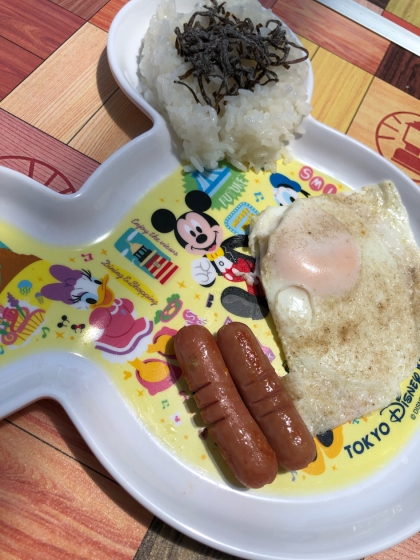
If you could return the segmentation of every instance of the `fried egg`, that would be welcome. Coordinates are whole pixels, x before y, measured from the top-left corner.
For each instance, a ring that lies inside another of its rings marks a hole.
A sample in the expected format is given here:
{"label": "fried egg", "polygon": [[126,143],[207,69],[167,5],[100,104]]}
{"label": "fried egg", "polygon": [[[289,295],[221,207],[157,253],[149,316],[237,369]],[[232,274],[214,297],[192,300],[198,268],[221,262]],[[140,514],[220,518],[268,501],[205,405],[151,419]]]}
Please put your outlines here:
{"label": "fried egg", "polygon": [[266,208],[251,224],[250,246],[252,254],[259,259],[260,275],[270,309],[287,361],[289,372],[284,379],[287,389],[313,436],[388,405],[400,392],[400,383],[414,371],[420,351],[420,254],[409,225],[407,214],[396,189],[390,181],[354,192],[297,199],[291,206]]}

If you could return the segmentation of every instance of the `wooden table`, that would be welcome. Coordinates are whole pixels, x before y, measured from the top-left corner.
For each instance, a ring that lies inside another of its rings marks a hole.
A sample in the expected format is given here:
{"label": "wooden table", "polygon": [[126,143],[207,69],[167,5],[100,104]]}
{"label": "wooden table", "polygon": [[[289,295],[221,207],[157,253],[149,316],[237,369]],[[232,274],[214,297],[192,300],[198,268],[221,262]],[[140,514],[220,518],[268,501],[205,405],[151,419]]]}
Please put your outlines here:
{"label": "wooden table", "polygon": [[[99,165],[121,146],[150,128],[152,123],[122,94],[112,77],[106,58],[107,31],[114,16],[127,0],[0,0],[0,164],[21,171],[64,195],[76,192]],[[173,559],[232,558],[195,542],[164,524],[131,498],[98,463],[61,407],[54,402],[45,400],[34,404],[0,422],[0,558],[51,559]],[[420,119],[420,58],[313,0],[286,1],[264,0],[300,37],[309,50],[315,75],[313,117],[360,141],[391,159],[397,147],[401,147],[407,122]],[[360,0],[360,4],[420,36],[420,0]],[[419,559],[420,555],[420,535],[415,536],[394,548],[371,556],[369,560]],[[409,169],[402,164],[402,169],[420,185],[420,169]]]}

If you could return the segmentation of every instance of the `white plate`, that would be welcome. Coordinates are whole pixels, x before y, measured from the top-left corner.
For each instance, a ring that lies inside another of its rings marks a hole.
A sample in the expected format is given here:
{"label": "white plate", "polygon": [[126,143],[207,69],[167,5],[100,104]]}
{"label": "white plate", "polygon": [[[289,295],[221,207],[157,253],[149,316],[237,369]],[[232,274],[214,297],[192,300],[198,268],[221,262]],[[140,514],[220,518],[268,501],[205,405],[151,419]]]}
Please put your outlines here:
{"label": "white plate", "polygon": [[[402,541],[420,529],[420,459],[417,449],[420,442],[420,434],[416,435],[395,460],[362,483],[343,490],[297,498],[290,498],[234,489],[223,482],[217,483],[195,472],[177,459],[142,427],[107,376],[93,363],[77,355],[50,351],[16,361],[0,370],[0,417],[4,417],[33,401],[45,397],[52,397],[61,403],[99,460],[132,496],[160,518],[184,533],[208,545],[243,558],[262,559],[350,560],[364,557]],[[109,61],[116,80],[128,97],[155,121],[152,130],[131,142],[103,163],[77,194],[64,197],[45,188],[26,176],[0,167],[0,219],[14,224],[40,240],[65,246],[91,242],[105,236],[139,198],[179,165],[177,144],[173,142],[164,120],[142,100],[137,91],[137,58],[140,41],[156,5],[148,0],[132,0],[117,15],[110,30],[108,48]],[[306,122],[307,133],[292,146],[298,159],[336,177],[355,188],[388,179],[395,183],[409,212],[416,239],[420,242],[420,197],[417,186],[400,171],[380,156],[357,142],[308,118]],[[191,2],[184,0],[183,7],[190,8]]]}

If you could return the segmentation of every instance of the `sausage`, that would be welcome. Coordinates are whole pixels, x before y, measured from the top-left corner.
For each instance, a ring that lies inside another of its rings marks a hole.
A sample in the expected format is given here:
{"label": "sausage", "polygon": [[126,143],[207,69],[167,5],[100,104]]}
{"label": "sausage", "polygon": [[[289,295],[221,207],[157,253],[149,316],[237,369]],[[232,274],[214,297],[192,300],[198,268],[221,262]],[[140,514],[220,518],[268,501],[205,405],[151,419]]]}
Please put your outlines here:
{"label": "sausage", "polygon": [[276,373],[251,330],[244,324],[237,322],[233,322],[219,329],[217,337],[217,343],[234,382],[242,398],[251,414],[258,424],[276,454],[278,462],[283,468],[290,470],[296,470],[304,468],[313,461],[316,455],[316,449],[314,440],[298,412],[281,379]]}
{"label": "sausage", "polygon": [[236,477],[241,483],[250,488],[259,488],[274,481],[278,471],[278,465],[275,454],[243,402],[234,384],[212,335],[204,326],[192,325],[180,329],[175,337],[175,352],[183,373],[197,405],[201,410],[201,415],[205,423],[210,425],[209,432],[214,439],[226,461]]}

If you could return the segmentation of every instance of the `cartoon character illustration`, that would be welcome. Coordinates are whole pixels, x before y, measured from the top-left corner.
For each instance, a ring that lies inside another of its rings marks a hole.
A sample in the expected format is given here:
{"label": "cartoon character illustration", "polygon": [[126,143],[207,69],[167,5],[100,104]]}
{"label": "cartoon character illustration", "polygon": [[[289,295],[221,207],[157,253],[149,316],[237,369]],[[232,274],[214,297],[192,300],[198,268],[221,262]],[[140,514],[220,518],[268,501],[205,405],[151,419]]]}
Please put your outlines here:
{"label": "cartoon character illustration", "polygon": [[0,242],[0,343],[12,349],[17,348],[27,343],[36,333],[40,331],[45,321],[48,305],[39,306],[40,302],[30,293],[34,283],[27,278],[35,278],[39,275],[44,276],[46,267],[45,262],[36,256],[16,253]]}
{"label": "cartoon character illustration", "polygon": [[169,388],[179,379],[182,373],[181,368],[177,365],[173,364],[168,360],[176,360],[174,345],[174,337],[177,331],[164,326],[153,336],[153,344],[149,344],[147,351],[150,354],[156,352],[167,359],[163,360],[157,358],[141,360],[137,358],[133,361],[129,362],[136,370],[136,377],[139,382],[152,396]]}
{"label": "cartoon character illustration", "polygon": [[180,367],[166,361],[155,359],[147,359],[143,361],[137,358],[136,361],[128,362],[136,368],[136,377],[140,384],[145,387],[151,396],[164,391],[170,387],[181,377],[182,371]]}
{"label": "cartoon character illustration", "polygon": [[135,318],[133,314],[134,306],[132,302],[125,298],[115,298],[113,304],[109,307],[98,307],[93,310],[89,318],[89,322],[92,327],[97,330],[97,337],[95,341],[95,348],[104,352],[112,355],[113,359],[108,356],[109,361],[121,361],[118,357],[122,357],[124,361],[139,355],[145,350],[150,341],[150,337],[153,329],[153,322],[143,317]]}
{"label": "cartoon character illustration", "polygon": [[66,266],[60,265],[52,265],[50,268],[50,274],[59,281],[42,287],[41,294],[49,299],[62,302],[82,310],[94,309],[100,306],[105,307],[111,305],[114,299],[114,295],[107,285],[109,277],[107,274],[101,279],[95,277],[87,270],[74,270]]}
{"label": "cartoon character illustration", "polygon": [[14,298],[11,293],[8,293],[8,303],[6,306],[0,305],[0,325],[1,343],[8,346],[15,345],[21,345],[28,341],[32,334],[39,330],[45,319],[45,310],[33,306],[26,302]]}
{"label": "cartoon character illustration", "polygon": [[221,303],[226,310],[234,315],[246,318],[259,319],[266,317],[269,311],[260,282],[255,275],[255,259],[236,250],[239,246],[243,248],[248,246],[248,235],[236,235],[223,240],[223,229],[214,218],[205,212],[211,207],[211,198],[204,191],[189,191],[185,197],[186,204],[190,210],[177,218],[169,209],[160,209],[154,212],[151,218],[153,227],[162,234],[173,231],[178,244],[191,254],[202,257],[192,262],[192,276],[202,287],[210,287],[215,283],[217,276],[222,276],[231,283],[242,283],[246,287],[230,286],[224,289],[221,295]]}
{"label": "cartoon character illustration", "polygon": [[153,327],[153,322],[143,317],[135,319],[134,312],[134,304],[127,298],[116,298],[107,285],[108,275],[100,279],[95,277],[87,270],[74,270],[62,265],[52,265],[50,269],[50,274],[59,281],[42,287],[41,294],[45,297],[56,301],[60,301],[81,310],[92,310],[89,317],[90,335],[95,339],[95,348],[105,353],[105,357],[110,361],[124,361],[139,355],[144,351],[149,342]]}
{"label": "cartoon character illustration", "polygon": [[291,180],[285,176],[281,174],[277,173],[273,173],[270,177],[270,182],[273,187],[273,194],[275,199],[280,206],[289,205],[293,203],[298,197],[301,192],[305,197],[309,197],[309,193],[303,190],[300,184],[296,182]]}
{"label": "cartoon character illustration", "polygon": [[343,426],[339,426],[333,430],[329,430],[323,434],[318,434],[314,439],[317,451],[317,454],[313,462],[308,465],[303,471],[308,474],[313,475],[320,475],[324,473],[326,468],[325,463],[324,455],[330,459],[334,459],[339,455],[343,448],[344,443]]}
{"label": "cartoon character illustration", "polygon": [[160,329],[153,337],[153,344],[149,344],[147,351],[150,354],[156,352],[165,357],[169,358],[176,359],[176,356],[174,344],[174,337],[178,331],[165,326]]}

